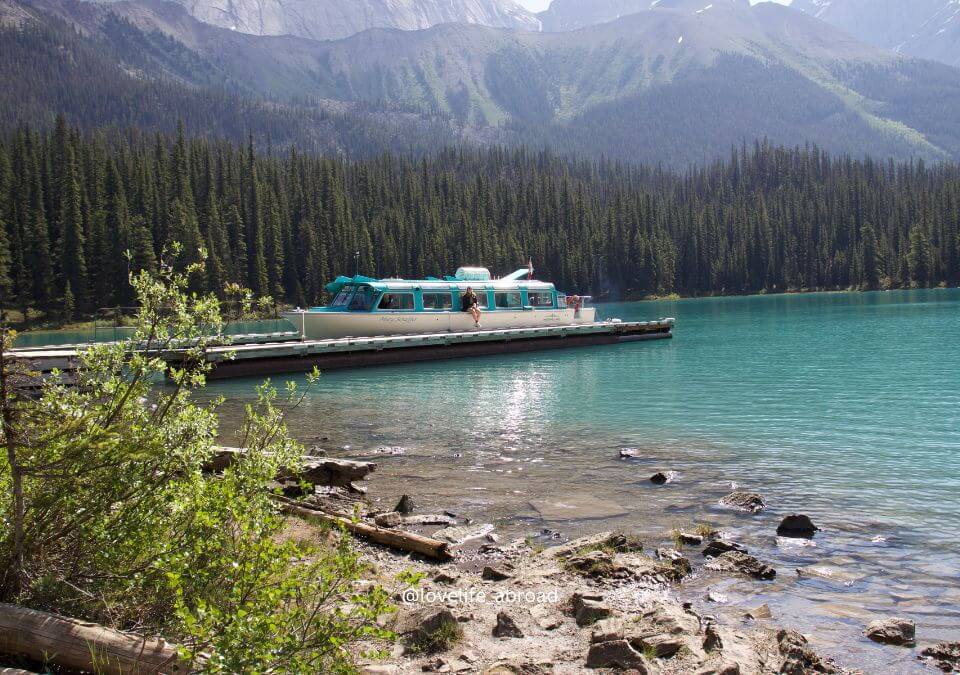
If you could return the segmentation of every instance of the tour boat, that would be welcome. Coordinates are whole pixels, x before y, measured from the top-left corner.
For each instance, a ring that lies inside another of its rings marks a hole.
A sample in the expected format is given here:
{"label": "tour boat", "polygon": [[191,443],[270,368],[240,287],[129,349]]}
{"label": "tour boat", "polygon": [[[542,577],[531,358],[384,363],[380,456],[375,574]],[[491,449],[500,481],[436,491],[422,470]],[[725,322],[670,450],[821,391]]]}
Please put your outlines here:
{"label": "tour boat", "polygon": [[[589,324],[595,322],[595,308],[586,306],[589,296],[567,295],[556,290],[554,284],[532,279],[532,266],[495,280],[485,267],[461,267],[454,276],[421,280],[375,279],[358,275],[353,277],[341,276],[325,287],[335,299],[327,306],[283,312],[283,316],[308,339],[329,339],[407,334],[421,334]],[[475,292],[482,315],[480,328],[476,326],[470,313],[461,311],[461,295],[469,286]]]}

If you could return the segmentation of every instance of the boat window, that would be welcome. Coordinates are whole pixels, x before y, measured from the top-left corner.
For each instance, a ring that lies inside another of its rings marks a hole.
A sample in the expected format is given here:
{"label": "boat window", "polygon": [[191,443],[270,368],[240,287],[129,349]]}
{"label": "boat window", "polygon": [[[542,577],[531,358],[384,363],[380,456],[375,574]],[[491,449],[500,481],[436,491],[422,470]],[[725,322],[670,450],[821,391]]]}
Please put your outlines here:
{"label": "boat window", "polygon": [[349,307],[350,311],[369,311],[372,307],[372,303],[374,295],[374,290],[369,287],[359,287],[353,297]]}
{"label": "boat window", "polygon": [[499,309],[505,309],[518,308],[522,306],[521,297],[521,293],[518,291],[509,291],[507,292],[496,292],[495,297],[496,307]]}
{"label": "boat window", "polygon": [[[474,292],[478,299],[478,307],[481,309],[487,309],[489,306],[488,294],[486,289],[480,289],[474,288]],[[458,303],[460,302],[466,289],[461,289],[459,294]]]}
{"label": "boat window", "polygon": [[349,302],[351,296],[354,290],[354,286],[345,286],[336,296],[331,304],[332,307],[345,307]]}
{"label": "boat window", "polygon": [[423,306],[424,310],[448,310],[452,309],[452,298],[450,292],[430,292],[432,293],[423,292]]}
{"label": "boat window", "polygon": [[553,302],[552,293],[549,291],[528,291],[528,304],[535,308],[553,308]]}
{"label": "boat window", "polygon": [[378,308],[381,310],[400,311],[414,311],[414,302],[412,293],[385,293],[381,298]]}

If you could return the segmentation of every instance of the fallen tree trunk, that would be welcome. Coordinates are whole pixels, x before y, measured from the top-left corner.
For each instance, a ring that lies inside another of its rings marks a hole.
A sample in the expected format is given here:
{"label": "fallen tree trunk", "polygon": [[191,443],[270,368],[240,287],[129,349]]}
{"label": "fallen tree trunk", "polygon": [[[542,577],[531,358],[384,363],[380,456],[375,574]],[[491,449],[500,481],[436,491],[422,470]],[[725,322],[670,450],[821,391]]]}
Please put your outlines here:
{"label": "fallen tree trunk", "polygon": [[445,561],[452,559],[448,543],[413,533],[379,527],[355,521],[345,517],[309,508],[281,499],[282,509],[285,513],[313,522],[342,526],[352,533],[369,539],[375,542],[401,550],[420,554],[436,560]]}
{"label": "fallen tree trunk", "polygon": [[[364,479],[376,469],[376,463],[318,457],[304,456],[299,471],[283,467],[276,477],[277,482],[290,481],[302,481],[313,485],[336,486],[360,492],[363,491],[352,483]],[[236,461],[246,451],[241,448],[222,447],[218,449],[213,458],[204,466],[204,470],[210,472],[222,472]]]}
{"label": "fallen tree trunk", "polygon": [[96,624],[0,602],[0,653],[25,656],[36,661],[81,671],[121,675],[156,673],[187,673],[190,667],[180,662],[176,646],[158,638],[145,638],[125,633]]}

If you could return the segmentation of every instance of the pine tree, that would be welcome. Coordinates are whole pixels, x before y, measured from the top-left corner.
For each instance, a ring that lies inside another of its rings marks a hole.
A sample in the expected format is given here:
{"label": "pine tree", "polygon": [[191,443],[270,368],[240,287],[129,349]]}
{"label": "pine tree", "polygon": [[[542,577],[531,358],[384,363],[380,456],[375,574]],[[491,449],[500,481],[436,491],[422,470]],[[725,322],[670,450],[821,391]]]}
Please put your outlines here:
{"label": "pine tree", "polygon": [[876,236],[872,226],[866,222],[861,229],[861,260],[860,264],[863,276],[863,284],[865,288],[872,290],[879,288],[880,282],[880,276]]}
{"label": "pine tree", "polygon": [[65,166],[59,191],[60,199],[58,218],[58,258],[65,296],[68,288],[71,292],[71,301],[75,301],[77,307],[84,307],[87,278],[86,260],[84,256],[85,242],[83,223],[81,184],[73,148],[68,144],[65,153]]}

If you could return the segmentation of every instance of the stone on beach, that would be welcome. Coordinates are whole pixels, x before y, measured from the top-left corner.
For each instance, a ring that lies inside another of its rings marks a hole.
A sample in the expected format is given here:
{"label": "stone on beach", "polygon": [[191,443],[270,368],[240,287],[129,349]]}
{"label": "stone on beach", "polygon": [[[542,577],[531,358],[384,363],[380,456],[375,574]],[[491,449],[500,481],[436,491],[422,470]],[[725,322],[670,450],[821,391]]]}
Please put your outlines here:
{"label": "stone on beach", "polygon": [[752,513],[756,513],[762,510],[766,505],[764,499],[758,493],[746,491],[735,491],[720,499],[721,504],[740,510]]}
{"label": "stone on beach", "polygon": [[374,517],[374,522],[378,527],[389,528],[395,528],[403,522],[403,516],[397,512],[390,512],[388,513],[380,514]]}
{"label": "stone on beach", "polygon": [[611,609],[603,603],[603,597],[599,595],[589,595],[575,592],[571,599],[571,607],[577,624],[582,627],[592,625],[598,621],[610,617],[613,613]]}
{"label": "stone on beach", "polygon": [[801,514],[792,514],[784,517],[777,529],[777,535],[790,538],[803,538],[807,539],[811,538],[821,529],[815,526],[808,516]]}
{"label": "stone on beach", "polygon": [[885,619],[881,619],[870,623],[865,630],[865,635],[870,639],[879,643],[900,646],[913,646],[915,642],[915,623],[910,619],[896,617]]}
{"label": "stone on beach", "polygon": [[525,636],[511,615],[504,611],[502,611],[497,614],[496,624],[493,629],[492,636],[500,638],[521,638]]}
{"label": "stone on beach", "polygon": [[409,495],[403,494],[394,509],[395,511],[405,515],[412,513],[415,507],[413,500]]}
{"label": "stone on beach", "polygon": [[502,581],[510,579],[513,575],[505,567],[495,566],[485,566],[482,571],[481,578],[490,581]]}
{"label": "stone on beach", "polygon": [[607,642],[595,643],[591,645],[588,652],[586,664],[588,668],[601,668],[630,669],[645,675],[650,672],[647,668],[648,664],[641,653],[636,651],[627,640],[616,640]]}
{"label": "stone on beach", "polygon": [[617,617],[607,618],[594,623],[591,635],[591,643],[603,642],[607,642],[624,639],[624,625],[623,620]]}
{"label": "stone on beach", "polygon": [[777,634],[778,647],[783,659],[779,671],[782,675],[807,675],[811,673],[838,673],[838,669],[831,664],[821,659],[809,646],[805,637],[796,631],[781,629]]}

